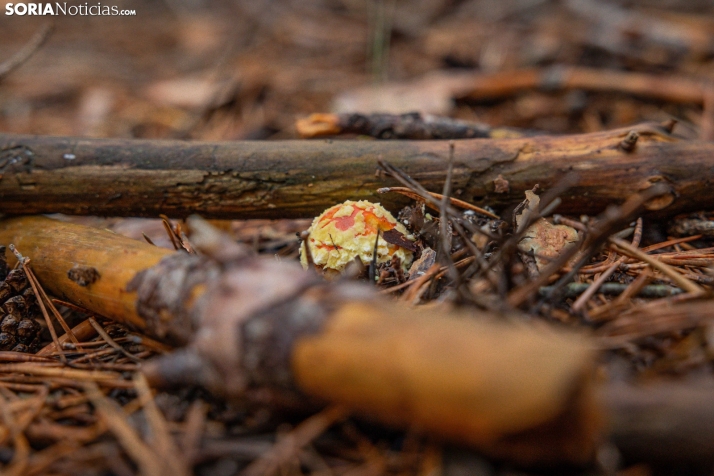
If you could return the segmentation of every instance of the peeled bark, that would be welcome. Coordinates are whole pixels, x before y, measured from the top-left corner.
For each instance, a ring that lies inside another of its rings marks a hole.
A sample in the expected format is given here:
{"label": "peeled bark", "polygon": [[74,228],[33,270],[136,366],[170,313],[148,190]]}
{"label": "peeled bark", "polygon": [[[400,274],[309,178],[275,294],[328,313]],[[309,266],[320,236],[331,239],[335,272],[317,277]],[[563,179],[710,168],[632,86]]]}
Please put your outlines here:
{"label": "peeled bark", "polygon": [[[193,213],[216,218],[252,218],[311,217],[346,199],[379,201],[391,209],[409,202],[396,194],[377,195],[376,189],[397,183],[377,171],[380,159],[399,167],[433,191],[442,191],[446,172],[450,145],[444,141],[323,141],[225,142],[219,143],[0,135],[0,213],[17,214],[58,212],[81,215],[156,216],[161,213],[180,218]],[[670,134],[666,126],[646,125],[606,132],[568,136],[546,136],[511,139],[473,139],[456,141],[453,180],[454,197],[500,210],[522,201],[524,192],[537,184],[548,190],[568,171],[578,174],[578,182],[562,195],[561,213],[599,213],[609,204],[624,202],[627,197],[660,181],[670,186],[673,193],[650,204],[650,210],[670,214],[710,207],[713,197],[714,170],[711,166],[714,143],[681,140]]]}

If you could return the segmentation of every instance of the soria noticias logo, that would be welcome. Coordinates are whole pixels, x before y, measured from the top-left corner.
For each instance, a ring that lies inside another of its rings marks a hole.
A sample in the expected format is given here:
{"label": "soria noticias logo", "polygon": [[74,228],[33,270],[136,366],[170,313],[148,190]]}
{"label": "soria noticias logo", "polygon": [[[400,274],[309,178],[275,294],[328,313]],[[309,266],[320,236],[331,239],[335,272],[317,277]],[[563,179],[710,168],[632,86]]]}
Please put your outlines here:
{"label": "soria noticias logo", "polygon": [[103,5],[101,3],[93,4],[85,3],[77,5],[70,5],[65,2],[57,2],[53,3],[7,3],[5,6],[5,15],[10,16],[14,15],[21,16],[27,15],[50,16],[135,16],[137,11],[121,9],[117,6]]}

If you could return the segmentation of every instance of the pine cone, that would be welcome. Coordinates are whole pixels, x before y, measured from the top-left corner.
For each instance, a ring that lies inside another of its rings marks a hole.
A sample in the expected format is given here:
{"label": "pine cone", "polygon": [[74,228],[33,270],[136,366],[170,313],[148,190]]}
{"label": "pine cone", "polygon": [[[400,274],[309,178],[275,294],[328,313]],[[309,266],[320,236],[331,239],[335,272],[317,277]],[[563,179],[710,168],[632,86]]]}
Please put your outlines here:
{"label": "pine cone", "polygon": [[5,250],[6,250],[5,246],[0,245],[0,282],[4,281],[7,275],[8,271],[6,259],[5,254]]}
{"label": "pine cone", "polygon": [[40,314],[36,298],[23,269],[19,268],[7,272],[7,267],[4,246],[0,246],[0,350],[11,350],[21,352],[33,352],[38,344],[41,327],[35,320]]}

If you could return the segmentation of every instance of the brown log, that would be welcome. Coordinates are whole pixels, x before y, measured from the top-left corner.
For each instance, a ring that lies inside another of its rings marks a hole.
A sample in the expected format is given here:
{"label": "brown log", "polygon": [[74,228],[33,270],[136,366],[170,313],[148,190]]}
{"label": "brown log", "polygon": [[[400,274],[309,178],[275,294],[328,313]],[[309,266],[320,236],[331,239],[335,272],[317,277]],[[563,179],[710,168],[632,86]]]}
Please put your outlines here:
{"label": "brown log", "polygon": [[[269,389],[310,402],[336,402],[355,412],[397,427],[412,427],[463,444],[471,445],[495,455],[523,462],[585,462],[592,458],[603,427],[593,395],[592,346],[584,337],[540,326],[520,325],[487,313],[470,315],[447,310],[415,311],[378,297],[373,288],[353,283],[329,284],[296,264],[255,257],[201,223],[191,222],[194,243],[213,258],[165,251],[104,231],[37,217],[0,221],[0,242],[16,244],[31,260],[36,276],[48,290],[98,313],[144,328],[148,332],[190,343],[187,347],[143,369],[155,383],[200,384],[229,398],[241,399],[252,391]],[[66,277],[66,272],[75,262],[98,269],[99,279],[83,288]]]}
{"label": "brown log", "polygon": [[[219,143],[0,135],[0,213],[16,214],[61,212],[71,214],[155,216],[162,213],[179,218],[195,212],[209,218],[250,218],[311,217],[346,199],[380,201],[391,209],[409,202],[403,197],[375,193],[379,187],[396,185],[396,181],[377,174],[379,159],[400,167],[432,191],[442,191],[450,145],[442,141],[317,141],[227,142]],[[666,127],[650,124],[606,132],[569,136],[547,136],[512,139],[471,139],[456,142],[453,188],[456,197],[477,205],[503,209],[523,200],[523,193],[537,184],[546,190],[570,170],[578,174],[578,183],[562,195],[561,213],[597,213],[658,181],[671,185],[672,195],[649,205],[663,215],[711,207],[712,193],[714,143],[681,140],[671,135]]]}

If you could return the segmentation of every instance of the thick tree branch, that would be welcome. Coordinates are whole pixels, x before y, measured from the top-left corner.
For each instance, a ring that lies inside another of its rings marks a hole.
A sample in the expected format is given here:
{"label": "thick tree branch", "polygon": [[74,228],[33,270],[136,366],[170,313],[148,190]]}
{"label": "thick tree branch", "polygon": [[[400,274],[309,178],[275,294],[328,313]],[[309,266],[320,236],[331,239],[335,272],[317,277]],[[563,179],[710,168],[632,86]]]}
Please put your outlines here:
{"label": "thick tree branch", "polygon": [[[335,402],[389,424],[412,427],[476,447],[491,454],[525,463],[587,460],[603,436],[599,408],[608,414],[610,436],[625,456],[655,461],[686,461],[704,463],[712,460],[712,389],[681,383],[637,387],[603,386],[594,398],[590,351],[577,336],[550,331],[542,326],[506,325],[504,319],[484,319],[489,313],[464,315],[447,309],[422,311],[401,307],[376,297],[373,289],[348,282],[327,284],[293,265],[255,257],[200,223],[191,223],[199,233],[191,238],[206,254],[202,257],[163,250],[104,231],[39,217],[0,220],[0,243],[14,242],[31,259],[34,271],[47,290],[116,320],[189,344],[185,348],[148,364],[144,369],[155,384],[202,384],[227,397],[239,399],[272,388],[301,399],[312,398]],[[100,278],[85,288],[68,278],[65,272],[76,264],[95,267]],[[138,273],[137,292],[126,288]]]}
{"label": "thick tree branch", "polygon": [[[161,213],[178,218],[193,213],[215,218],[286,217],[310,217],[345,199],[370,199],[394,207],[408,202],[404,197],[377,194],[377,188],[396,184],[395,180],[379,175],[377,161],[384,160],[404,170],[430,190],[442,190],[446,171],[449,143],[437,141],[319,141],[231,142],[219,143],[0,135],[0,213],[18,214],[59,212],[73,214],[156,216]],[[454,196],[477,205],[503,209],[523,200],[523,192],[538,183],[544,190],[556,183],[563,174],[572,170],[578,174],[578,183],[562,196],[561,212],[596,213],[660,181],[672,187],[672,193],[648,207],[666,214],[709,207],[714,198],[712,158],[714,143],[681,140],[669,134],[666,126],[647,124],[631,128],[572,136],[548,136],[513,139],[478,139],[458,141],[456,145],[453,184]]]}
{"label": "thick tree branch", "polygon": [[[352,282],[328,283],[294,263],[277,262],[271,258],[259,258],[199,220],[190,222],[193,230],[192,241],[205,254],[172,253],[104,231],[38,217],[0,220],[0,242],[13,242],[28,257],[38,278],[49,291],[100,314],[188,346],[142,368],[155,384],[202,385],[231,399],[245,399],[248,394],[267,396],[271,391],[304,404],[329,401],[397,427],[412,427],[524,463],[547,462],[587,462],[593,455],[603,424],[593,397],[592,346],[584,337],[540,326],[506,324],[504,317],[482,312],[477,317],[443,308],[436,319],[435,310],[417,311],[377,297],[374,288]],[[84,288],[68,278],[65,272],[75,264],[94,267],[99,279]]]}

